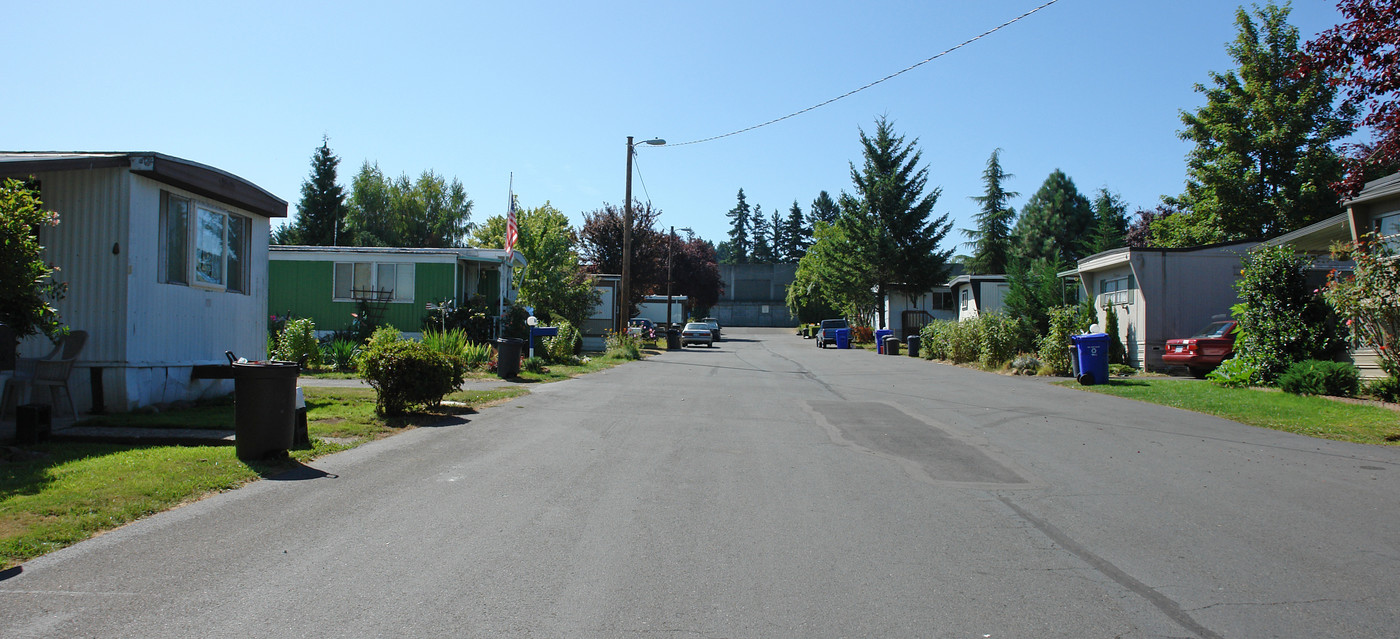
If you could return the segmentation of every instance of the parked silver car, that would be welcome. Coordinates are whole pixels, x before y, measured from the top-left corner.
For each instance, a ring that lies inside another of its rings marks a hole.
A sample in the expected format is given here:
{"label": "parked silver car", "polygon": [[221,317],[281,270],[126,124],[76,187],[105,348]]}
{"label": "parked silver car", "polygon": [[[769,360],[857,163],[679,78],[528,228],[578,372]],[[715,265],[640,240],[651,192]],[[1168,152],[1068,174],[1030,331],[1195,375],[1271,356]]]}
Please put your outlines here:
{"label": "parked silver car", "polygon": [[697,345],[702,344],[707,347],[713,346],[713,335],[708,324],[700,322],[690,322],[685,325],[681,333],[681,337],[682,347],[689,345]]}

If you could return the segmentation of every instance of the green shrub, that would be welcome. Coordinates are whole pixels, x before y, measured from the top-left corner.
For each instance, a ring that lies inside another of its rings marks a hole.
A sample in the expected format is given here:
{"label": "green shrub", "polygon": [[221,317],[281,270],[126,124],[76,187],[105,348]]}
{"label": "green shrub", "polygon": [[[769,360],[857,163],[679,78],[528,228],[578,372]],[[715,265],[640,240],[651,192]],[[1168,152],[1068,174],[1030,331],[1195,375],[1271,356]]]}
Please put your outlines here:
{"label": "green shrub", "polygon": [[1263,380],[1258,366],[1246,359],[1237,356],[1223,362],[1216,368],[1206,375],[1206,379],[1220,386],[1231,388],[1244,388],[1262,384]]}
{"label": "green shrub", "polygon": [[1009,364],[1010,369],[1017,374],[1026,375],[1036,375],[1045,365],[1038,358],[1031,354],[1023,353],[1017,355]]}
{"label": "green shrub", "polygon": [[1087,329],[1091,321],[1083,306],[1062,306],[1048,309],[1049,321],[1047,332],[1038,341],[1037,346],[1040,360],[1048,366],[1054,375],[1066,376],[1072,373],[1071,358],[1068,349],[1071,343],[1070,337]]}
{"label": "green shrub", "polygon": [[926,359],[932,359],[944,360],[949,359],[949,349],[948,334],[953,323],[945,320],[934,320],[922,327],[920,333],[922,356]]}
{"label": "green shrub", "polygon": [[544,358],[536,356],[533,356],[522,360],[522,369],[528,372],[535,373],[540,373],[547,372],[546,363]]}
{"label": "green shrub", "polygon": [[978,360],[983,369],[996,370],[1016,356],[1019,331],[1016,321],[1006,314],[995,312],[982,315],[976,325],[977,329]]}
{"label": "green shrub", "polygon": [[289,319],[285,324],[282,330],[278,335],[275,352],[271,358],[277,360],[299,362],[305,359],[308,366],[317,367],[322,363],[320,345],[315,335],[315,326],[314,321],[308,318]]}
{"label": "green shrub", "polygon": [[1392,402],[1400,402],[1400,377],[1392,376],[1371,380],[1365,384],[1365,393],[1381,401]]}
{"label": "green shrub", "polygon": [[1240,331],[1234,348],[1240,357],[1255,364],[1263,380],[1272,383],[1295,361],[1326,358],[1342,343],[1329,319],[1329,307],[1307,282],[1308,258],[1298,256],[1291,246],[1283,246],[1255,248],[1247,257],[1236,287],[1241,302],[1231,309]]}
{"label": "green shrub", "polygon": [[1354,397],[1360,390],[1359,374],[1356,368],[1349,363],[1318,360],[1306,360],[1291,364],[1278,379],[1279,387],[1286,392],[1302,395],[1326,395],[1348,397]]}
{"label": "green shrub", "polygon": [[437,329],[430,326],[423,329],[422,336],[422,343],[429,348],[442,354],[462,357],[466,347],[470,343],[465,330],[461,328]]}
{"label": "green shrub", "polygon": [[413,407],[439,405],[443,396],[457,389],[463,382],[467,365],[460,357],[441,354],[418,342],[400,339],[397,330],[380,328],[373,335],[358,364],[359,373],[377,393],[376,412],[381,415],[398,415]]}
{"label": "green shrub", "polygon": [[335,339],[321,344],[322,363],[329,365],[338,371],[349,371],[355,369],[356,359],[360,352],[360,348],[355,342],[342,339]]}
{"label": "green shrub", "polygon": [[1125,377],[1135,375],[1138,371],[1130,365],[1124,364],[1119,364],[1115,363],[1109,365],[1110,376],[1121,376]]}
{"label": "green shrub", "polygon": [[557,323],[558,335],[551,337],[540,338],[543,345],[542,351],[549,361],[557,363],[569,363],[577,360],[577,353],[581,351],[582,339],[580,331],[568,321],[561,319]]}
{"label": "green shrub", "polygon": [[619,359],[636,360],[641,358],[640,349],[640,339],[634,335],[610,333],[605,338],[605,356]]}
{"label": "green shrub", "polygon": [[473,369],[481,368],[487,365],[493,358],[493,346],[488,343],[477,343],[469,342],[463,348],[462,356],[467,366]]}
{"label": "green shrub", "polygon": [[953,323],[950,328],[948,337],[949,359],[954,363],[963,363],[979,360],[980,352],[979,326],[981,322],[980,318],[975,317]]}

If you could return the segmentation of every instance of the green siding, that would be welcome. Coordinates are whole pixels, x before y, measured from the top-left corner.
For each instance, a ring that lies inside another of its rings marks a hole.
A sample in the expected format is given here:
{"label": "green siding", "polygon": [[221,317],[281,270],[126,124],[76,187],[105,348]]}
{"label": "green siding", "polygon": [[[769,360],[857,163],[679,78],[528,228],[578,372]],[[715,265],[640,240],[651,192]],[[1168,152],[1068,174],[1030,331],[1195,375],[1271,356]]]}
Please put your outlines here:
{"label": "green siding", "polygon": [[[278,260],[269,262],[269,313],[280,316],[289,314],[295,317],[308,317],[314,321],[318,330],[340,330],[348,327],[358,307],[356,302],[333,302],[334,263],[327,261],[297,261]],[[454,297],[455,265],[443,263],[420,263],[415,265],[415,289],[413,302],[392,302],[383,305],[382,322],[405,332],[417,332],[421,330],[421,323],[427,312],[425,305]]]}

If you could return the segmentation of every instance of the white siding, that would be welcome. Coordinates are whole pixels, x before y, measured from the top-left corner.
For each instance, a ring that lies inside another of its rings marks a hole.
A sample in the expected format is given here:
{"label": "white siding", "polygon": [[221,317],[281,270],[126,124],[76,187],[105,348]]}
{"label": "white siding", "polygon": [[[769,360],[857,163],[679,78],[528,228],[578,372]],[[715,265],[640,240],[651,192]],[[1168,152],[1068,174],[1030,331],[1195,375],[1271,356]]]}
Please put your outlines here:
{"label": "white siding", "polygon": [[186,285],[160,283],[158,279],[160,190],[206,202],[212,201],[134,174],[131,195],[131,212],[133,255],[127,288],[131,312],[127,335],[127,360],[131,366],[161,366],[223,363],[225,349],[251,360],[266,358],[268,279],[267,271],[269,219],[220,203],[213,203],[219,208],[248,218],[251,222],[248,257],[249,290],[247,294],[208,290]]}
{"label": "white siding", "polygon": [[[44,173],[37,175],[45,208],[57,212],[60,219],[58,226],[42,229],[40,237],[46,249],[46,258],[59,268],[56,279],[68,284],[67,294],[55,305],[62,319],[71,329],[88,331],[89,338],[80,357],[83,362],[123,362],[125,346],[123,330],[126,307],[124,272],[133,253],[128,241],[126,207],[128,183],[125,179],[126,169],[112,169]],[[48,353],[52,345],[41,336],[27,339],[21,349],[21,356],[39,356]]]}

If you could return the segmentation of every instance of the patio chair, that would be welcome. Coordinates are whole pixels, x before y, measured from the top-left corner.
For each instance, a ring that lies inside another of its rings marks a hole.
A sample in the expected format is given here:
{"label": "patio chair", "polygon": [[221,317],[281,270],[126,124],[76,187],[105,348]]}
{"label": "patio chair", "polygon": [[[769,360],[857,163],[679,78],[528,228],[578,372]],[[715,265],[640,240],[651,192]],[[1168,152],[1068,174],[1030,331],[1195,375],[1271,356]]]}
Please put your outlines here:
{"label": "patio chair", "polygon": [[19,358],[16,365],[14,376],[6,380],[0,402],[0,419],[7,419],[12,408],[18,405],[22,396],[39,387],[48,387],[50,404],[56,411],[58,403],[58,392],[61,388],[66,395],[70,411],[75,420],[78,416],[68,380],[75,362],[86,342],[88,335],[85,331],[71,331],[61,339],[50,353],[41,358]]}

